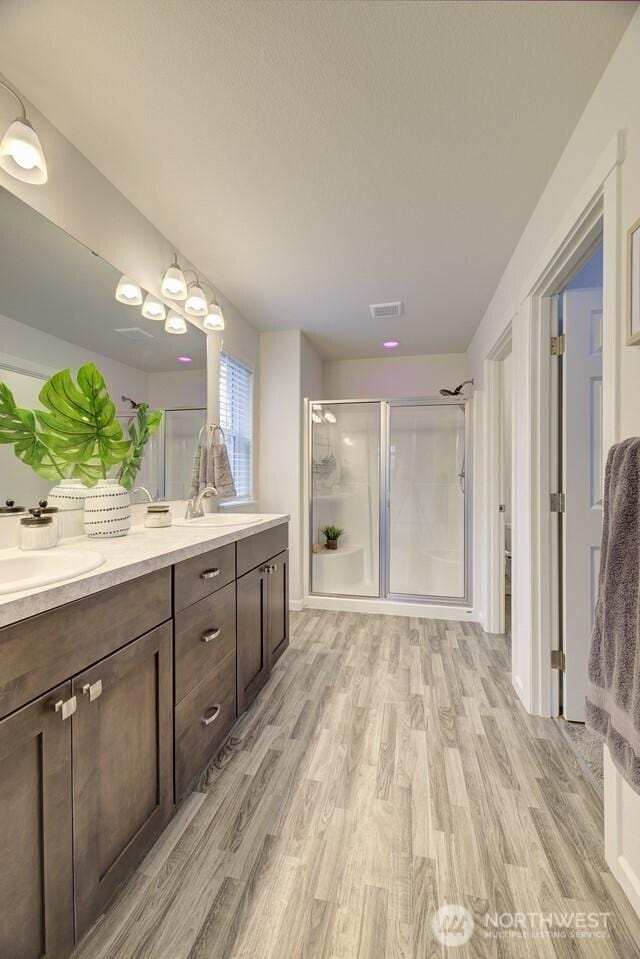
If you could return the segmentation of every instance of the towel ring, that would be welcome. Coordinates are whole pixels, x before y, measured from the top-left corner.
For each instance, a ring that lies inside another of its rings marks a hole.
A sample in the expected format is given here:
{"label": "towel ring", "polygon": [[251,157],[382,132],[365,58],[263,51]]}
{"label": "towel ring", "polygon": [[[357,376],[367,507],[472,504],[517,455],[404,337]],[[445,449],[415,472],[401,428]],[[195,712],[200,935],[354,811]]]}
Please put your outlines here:
{"label": "towel ring", "polygon": [[226,438],[223,428],[216,424],[204,424],[201,428],[199,432],[198,439],[198,443],[201,444],[204,431],[211,431],[212,437],[216,430],[221,433],[223,442],[226,443]]}

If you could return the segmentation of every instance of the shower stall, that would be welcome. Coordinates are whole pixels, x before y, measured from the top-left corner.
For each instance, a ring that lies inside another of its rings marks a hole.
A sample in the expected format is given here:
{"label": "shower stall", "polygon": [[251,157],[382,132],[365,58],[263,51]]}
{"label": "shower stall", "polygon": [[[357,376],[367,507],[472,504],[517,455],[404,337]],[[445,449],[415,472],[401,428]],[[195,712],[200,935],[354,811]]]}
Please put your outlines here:
{"label": "shower stall", "polygon": [[[309,403],[309,595],[370,598],[465,606],[470,603],[469,541],[470,529],[470,471],[466,400],[462,393],[444,397],[402,400],[314,401]],[[325,548],[322,530],[326,525],[344,529],[336,550]]]}

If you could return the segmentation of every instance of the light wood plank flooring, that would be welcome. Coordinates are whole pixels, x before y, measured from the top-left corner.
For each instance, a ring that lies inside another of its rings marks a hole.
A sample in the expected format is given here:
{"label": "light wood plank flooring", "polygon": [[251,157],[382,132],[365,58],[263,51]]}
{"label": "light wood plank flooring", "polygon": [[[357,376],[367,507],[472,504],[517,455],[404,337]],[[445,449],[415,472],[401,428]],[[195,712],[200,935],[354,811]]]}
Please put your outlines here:
{"label": "light wood plank flooring", "polygon": [[[508,643],[469,624],[306,610],[292,615],[292,642],[263,693],[235,729],[232,740],[127,887],[75,953],[74,959],[220,959],[228,957],[363,959],[414,957],[594,957],[632,959],[640,954],[640,925],[604,863],[601,803],[553,722],[526,715],[511,686]],[[486,912],[608,912],[608,937],[596,939],[489,938],[481,931]],[[446,949],[433,937],[432,918],[443,903],[462,903],[476,919],[476,930],[467,945]]]}

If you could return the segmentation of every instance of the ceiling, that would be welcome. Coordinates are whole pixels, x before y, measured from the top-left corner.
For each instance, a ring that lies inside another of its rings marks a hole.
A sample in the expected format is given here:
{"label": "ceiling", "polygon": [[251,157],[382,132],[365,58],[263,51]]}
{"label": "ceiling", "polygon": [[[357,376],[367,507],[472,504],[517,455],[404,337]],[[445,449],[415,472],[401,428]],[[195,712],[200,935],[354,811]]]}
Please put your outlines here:
{"label": "ceiling", "polygon": [[[480,320],[517,241],[579,117],[637,6],[626,2],[387,2],[208,0],[55,0],[4,0],[0,9],[0,60],[3,72],[187,257],[199,266],[258,329],[303,328],[327,358],[380,356],[384,339],[398,339],[401,354],[464,351]],[[368,304],[402,299],[406,311],[399,320],[371,320]]]}
{"label": "ceiling", "polygon": [[[6,190],[0,189],[0,314],[34,328],[34,337],[40,331],[146,372],[175,371],[206,368],[206,336],[189,322],[187,334],[171,335],[164,333],[164,324],[143,318],[139,307],[124,305],[116,301],[114,294],[120,275],[113,267]],[[148,334],[142,342],[134,342],[115,331],[134,327]],[[178,361],[178,355],[191,356],[192,364],[186,365]]]}

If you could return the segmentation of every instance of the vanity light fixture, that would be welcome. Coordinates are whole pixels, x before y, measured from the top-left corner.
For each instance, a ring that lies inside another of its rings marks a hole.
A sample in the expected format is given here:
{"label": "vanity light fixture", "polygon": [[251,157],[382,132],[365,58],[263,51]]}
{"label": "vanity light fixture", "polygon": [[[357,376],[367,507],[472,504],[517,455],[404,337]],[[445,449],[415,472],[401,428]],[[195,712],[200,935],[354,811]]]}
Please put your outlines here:
{"label": "vanity light fixture", "polygon": [[12,95],[20,105],[21,115],[10,124],[0,142],[0,167],[7,173],[17,179],[33,185],[41,185],[47,182],[48,176],[47,167],[44,152],[37,133],[27,118],[25,104],[16,92],[6,83],[0,80],[0,86]]}
{"label": "vanity light fixture", "polygon": [[207,316],[203,320],[203,326],[207,329],[213,331],[223,331],[225,328],[225,323],[223,314],[221,309],[217,303],[209,304]]}
{"label": "vanity light fixture", "polygon": [[184,318],[174,310],[170,310],[165,323],[165,332],[172,334],[185,334],[187,331],[187,325]]}
{"label": "vanity light fixture", "polygon": [[181,301],[186,299],[188,293],[187,284],[184,273],[178,263],[177,254],[174,254],[173,261],[165,273],[162,282],[161,289],[163,294],[171,299]]}
{"label": "vanity light fixture", "polygon": [[145,298],[142,308],[142,315],[151,320],[158,321],[163,321],[166,317],[166,308],[164,304],[152,294],[148,293]]}
{"label": "vanity light fixture", "polygon": [[142,291],[138,284],[125,275],[122,275],[116,287],[115,297],[118,302],[128,305],[140,305],[142,302]]}
{"label": "vanity light fixture", "polygon": [[191,316],[196,317],[206,317],[209,311],[206,298],[198,280],[189,283],[189,292],[184,307],[186,313]]}

